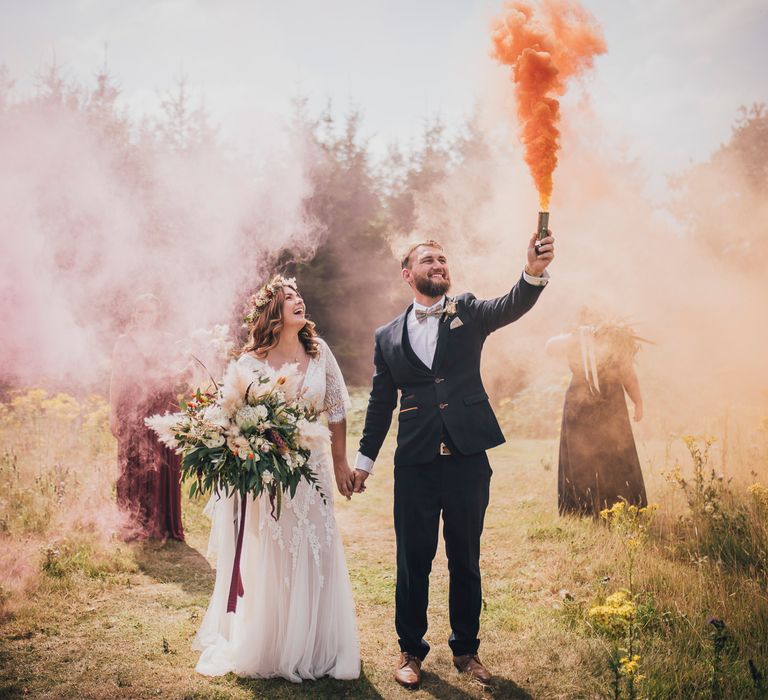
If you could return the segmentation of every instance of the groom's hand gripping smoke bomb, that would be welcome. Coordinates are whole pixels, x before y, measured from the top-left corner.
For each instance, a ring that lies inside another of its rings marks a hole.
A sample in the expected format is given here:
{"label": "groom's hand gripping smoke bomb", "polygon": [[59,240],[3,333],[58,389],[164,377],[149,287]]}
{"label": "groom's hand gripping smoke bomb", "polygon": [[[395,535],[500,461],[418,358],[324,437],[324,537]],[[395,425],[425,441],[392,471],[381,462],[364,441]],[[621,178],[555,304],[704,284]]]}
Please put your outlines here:
{"label": "groom's hand gripping smoke bomb", "polygon": [[537,236],[538,241],[534,244],[535,252],[537,256],[541,254],[540,249],[540,241],[548,235],[548,228],[549,212],[540,212],[538,213]]}

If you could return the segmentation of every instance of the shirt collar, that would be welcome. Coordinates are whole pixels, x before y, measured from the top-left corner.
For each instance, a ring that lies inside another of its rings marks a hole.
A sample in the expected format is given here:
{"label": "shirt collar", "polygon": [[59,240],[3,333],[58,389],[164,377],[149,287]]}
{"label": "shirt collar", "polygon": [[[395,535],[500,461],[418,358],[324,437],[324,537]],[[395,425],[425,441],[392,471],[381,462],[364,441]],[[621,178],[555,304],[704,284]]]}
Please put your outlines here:
{"label": "shirt collar", "polygon": [[444,305],[446,298],[444,294],[443,297],[437,302],[431,306],[428,307],[421,304],[414,299],[413,306],[414,310],[418,309],[424,311],[429,311]]}

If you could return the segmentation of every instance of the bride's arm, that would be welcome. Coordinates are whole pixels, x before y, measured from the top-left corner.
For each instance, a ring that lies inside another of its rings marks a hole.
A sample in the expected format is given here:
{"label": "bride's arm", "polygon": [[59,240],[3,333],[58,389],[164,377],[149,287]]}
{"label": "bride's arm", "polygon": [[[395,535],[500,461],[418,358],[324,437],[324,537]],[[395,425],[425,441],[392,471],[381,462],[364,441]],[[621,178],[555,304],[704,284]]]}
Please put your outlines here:
{"label": "bride's arm", "polygon": [[331,435],[331,449],[336,481],[339,492],[349,499],[353,493],[354,483],[354,475],[348,463],[346,448],[346,413],[350,403],[349,395],[340,369],[330,349],[324,341],[320,341],[325,366],[326,382],[326,391],[324,405],[328,418],[328,425]]}
{"label": "bride's arm", "polygon": [[329,428],[331,435],[331,449],[336,482],[340,493],[349,499],[353,493],[354,483],[354,475],[348,463],[346,447],[346,419],[343,419],[339,422],[329,423]]}

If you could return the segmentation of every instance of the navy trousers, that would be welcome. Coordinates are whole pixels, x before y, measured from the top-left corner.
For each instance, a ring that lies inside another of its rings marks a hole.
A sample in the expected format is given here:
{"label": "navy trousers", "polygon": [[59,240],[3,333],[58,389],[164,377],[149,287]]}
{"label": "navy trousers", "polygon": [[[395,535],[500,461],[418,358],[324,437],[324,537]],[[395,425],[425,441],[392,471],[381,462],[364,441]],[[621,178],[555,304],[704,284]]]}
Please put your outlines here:
{"label": "navy trousers", "polygon": [[424,659],[430,648],[424,638],[428,625],[427,617],[429,578],[438,543],[439,521],[442,513],[445,545],[449,571],[449,612],[452,631],[449,643],[454,655],[475,654],[478,649],[479,620],[482,604],[481,576],[479,567],[480,541],[488,501],[491,469],[485,452],[467,456],[460,455],[438,456],[430,463],[395,467],[394,512],[397,552],[396,625],[401,650]]}

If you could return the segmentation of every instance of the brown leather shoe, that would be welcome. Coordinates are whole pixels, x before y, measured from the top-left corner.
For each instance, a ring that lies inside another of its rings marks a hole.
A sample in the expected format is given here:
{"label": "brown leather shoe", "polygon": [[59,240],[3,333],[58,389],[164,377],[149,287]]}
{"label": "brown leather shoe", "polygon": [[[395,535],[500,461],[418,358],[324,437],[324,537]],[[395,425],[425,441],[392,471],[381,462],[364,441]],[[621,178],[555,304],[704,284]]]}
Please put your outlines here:
{"label": "brown leather shoe", "polygon": [[413,655],[406,652],[401,652],[397,668],[394,673],[395,680],[402,686],[408,689],[419,689],[421,682],[421,659]]}
{"label": "brown leather shoe", "polygon": [[484,685],[489,684],[492,679],[492,675],[480,660],[477,654],[470,655],[453,656],[453,662],[458,671],[462,673],[468,673],[472,675],[473,679]]}

